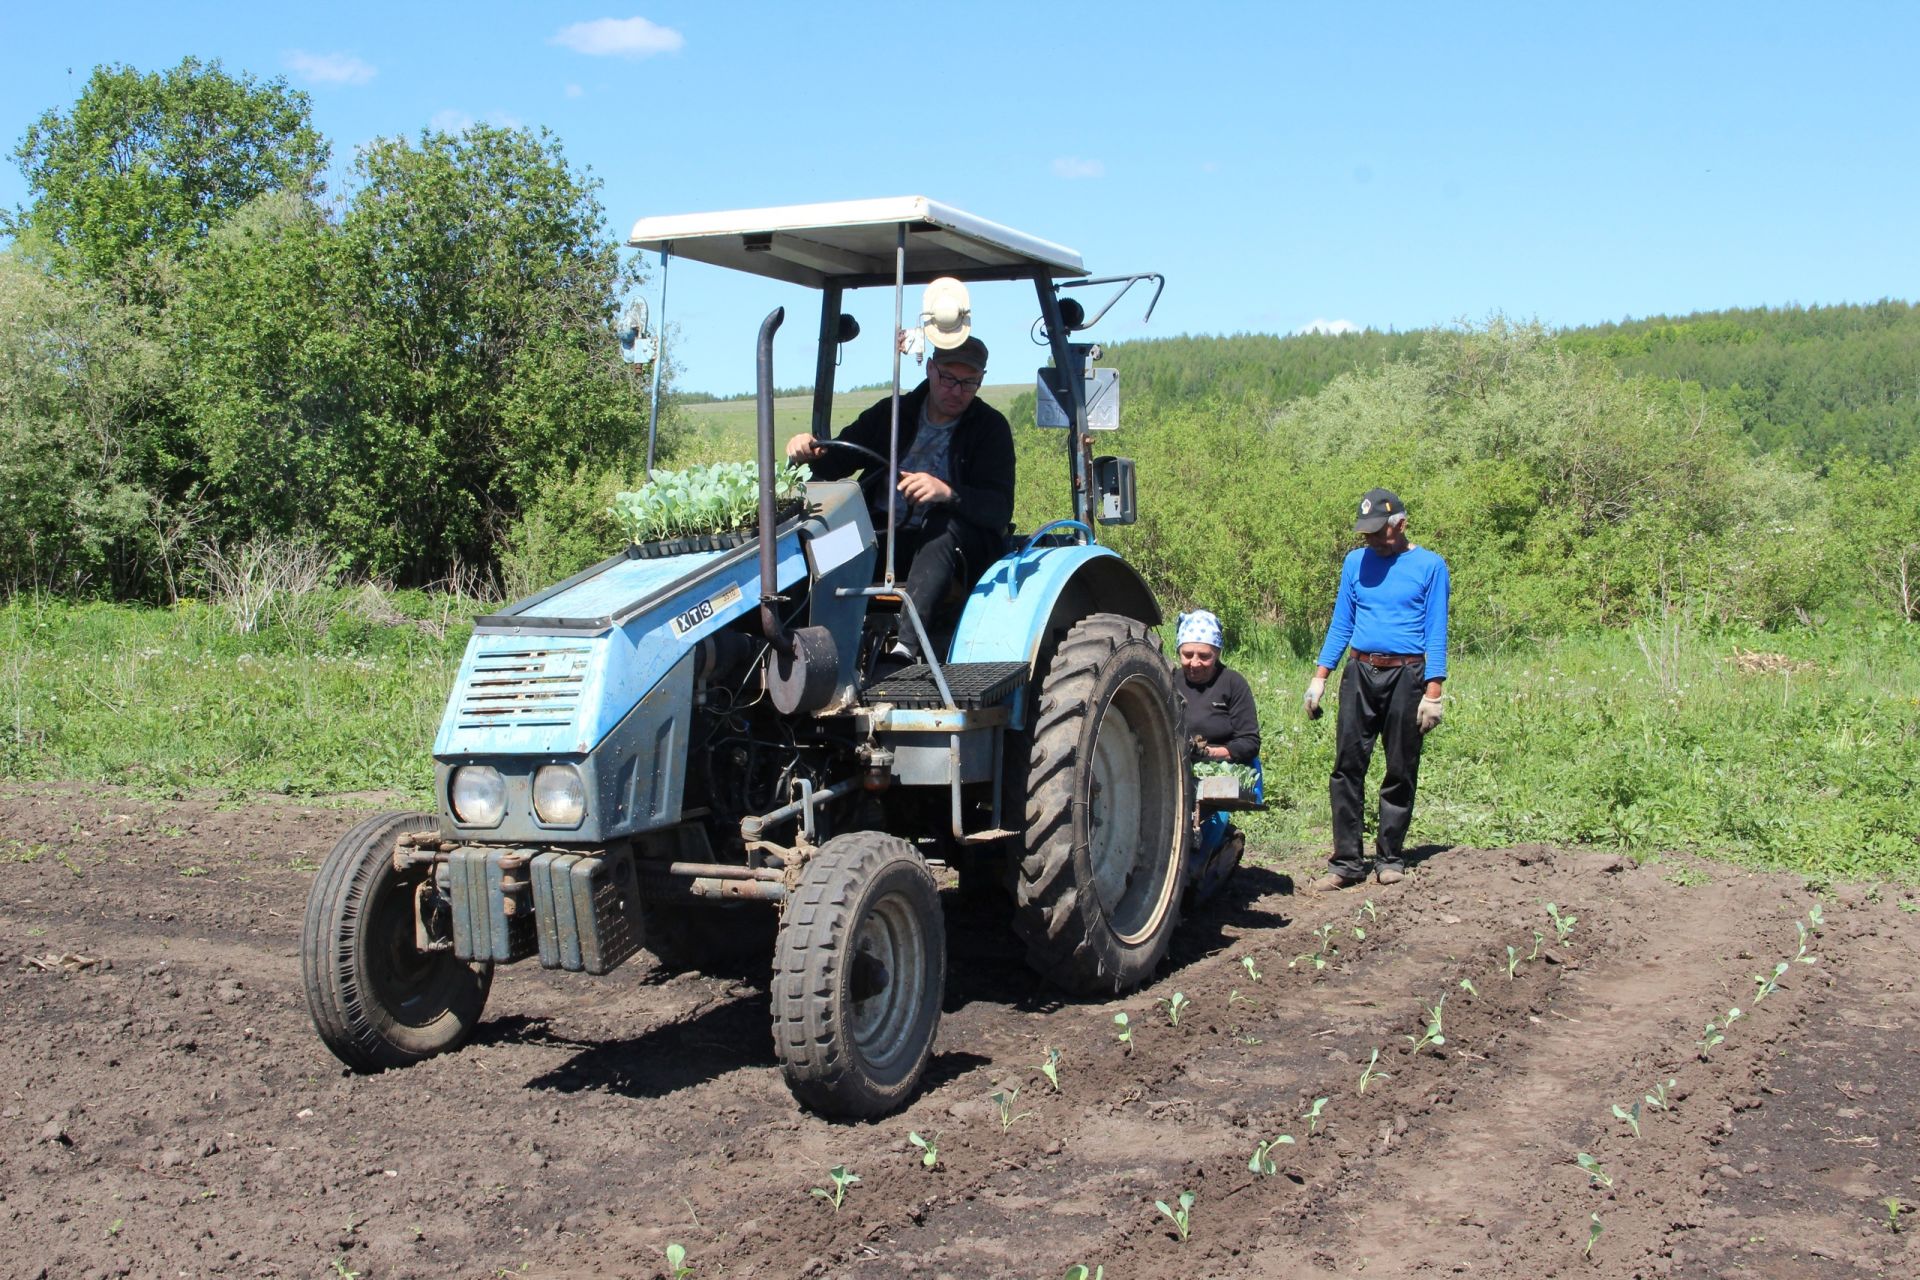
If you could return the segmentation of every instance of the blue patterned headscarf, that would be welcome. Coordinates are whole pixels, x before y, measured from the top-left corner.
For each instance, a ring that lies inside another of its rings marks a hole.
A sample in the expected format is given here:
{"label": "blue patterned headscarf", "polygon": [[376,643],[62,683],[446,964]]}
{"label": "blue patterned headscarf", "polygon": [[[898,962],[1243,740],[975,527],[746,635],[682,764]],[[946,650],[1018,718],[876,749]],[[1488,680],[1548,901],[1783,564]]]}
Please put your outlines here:
{"label": "blue patterned headscarf", "polygon": [[1224,632],[1220,620],[1211,611],[1197,610],[1191,613],[1184,613],[1179,616],[1176,643],[1182,645],[1193,643],[1207,644],[1217,649],[1224,648]]}

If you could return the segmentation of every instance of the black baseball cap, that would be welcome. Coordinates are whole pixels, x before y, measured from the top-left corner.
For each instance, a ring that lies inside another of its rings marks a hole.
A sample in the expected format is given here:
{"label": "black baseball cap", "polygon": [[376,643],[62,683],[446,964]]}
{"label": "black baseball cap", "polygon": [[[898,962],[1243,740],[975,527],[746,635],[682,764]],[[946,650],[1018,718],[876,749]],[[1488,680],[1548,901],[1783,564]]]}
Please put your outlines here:
{"label": "black baseball cap", "polygon": [[1374,533],[1385,527],[1390,516],[1405,514],[1405,508],[1400,498],[1389,490],[1377,488],[1368,491],[1359,502],[1355,530],[1361,533]]}
{"label": "black baseball cap", "polygon": [[935,348],[928,358],[930,366],[954,363],[964,364],[973,367],[978,373],[984,373],[987,366],[988,351],[986,346],[979,338],[970,336],[958,346],[950,348]]}

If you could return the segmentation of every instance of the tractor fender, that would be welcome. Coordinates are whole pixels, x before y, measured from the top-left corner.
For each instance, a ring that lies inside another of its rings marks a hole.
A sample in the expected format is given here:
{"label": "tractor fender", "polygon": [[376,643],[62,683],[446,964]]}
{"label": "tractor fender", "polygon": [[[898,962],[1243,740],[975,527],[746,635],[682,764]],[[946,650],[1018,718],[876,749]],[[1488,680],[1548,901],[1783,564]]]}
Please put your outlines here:
{"label": "tractor fender", "polygon": [[[1152,592],[1138,572],[1110,548],[1095,544],[1033,548],[1003,557],[992,566],[971,592],[949,650],[952,663],[1021,661],[1033,671],[1050,637],[1095,612],[1123,614],[1154,627],[1164,619]],[[1027,699],[1023,690],[1014,707],[1014,727],[1024,727]]]}

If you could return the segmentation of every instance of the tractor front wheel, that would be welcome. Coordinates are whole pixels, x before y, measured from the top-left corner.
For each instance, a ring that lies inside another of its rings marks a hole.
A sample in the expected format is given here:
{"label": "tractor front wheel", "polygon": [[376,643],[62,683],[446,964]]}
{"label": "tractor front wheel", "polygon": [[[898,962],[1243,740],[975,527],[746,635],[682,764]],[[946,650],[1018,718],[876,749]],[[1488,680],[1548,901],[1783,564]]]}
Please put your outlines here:
{"label": "tractor front wheel", "polygon": [[1179,890],[1188,837],[1191,778],[1183,753],[1182,716],[1171,668],[1144,623],[1120,615],[1094,614],[1073,625],[1054,650],[1039,690],[1026,769],[1026,842],[1020,869],[1015,927],[1027,944],[1029,963],[1042,977],[1076,994],[1114,994],[1146,981],[1166,954],[1179,914]]}
{"label": "tractor front wheel", "polygon": [[835,1117],[872,1118],[894,1111],[910,1099],[928,1060],[939,1022],[945,972],[945,936],[936,883],[921,855],[905,841],[879,832],[855,832],[832,839],[805,863],[797,889],[788,900],[776,947],[771,1004],[776,1053],[795,1098],[814,1111]]}
{"label": "tractor front wheel", "polygon": [[392,854],[401,833],[434,831],[436,819],[424,813],[394,813],[368,818],[341,837],[325,860],[310,891],[302,935],[303,984],[314,1024],[326,1046],[354,1072],[372,1072],[408,1065],[456,1047],[471,1034],[485,1005],[492,977],[491,965],[462,962],[449,950],[420,951],[416,943],[415,894],[431,875],[430,866],[396,872]]}

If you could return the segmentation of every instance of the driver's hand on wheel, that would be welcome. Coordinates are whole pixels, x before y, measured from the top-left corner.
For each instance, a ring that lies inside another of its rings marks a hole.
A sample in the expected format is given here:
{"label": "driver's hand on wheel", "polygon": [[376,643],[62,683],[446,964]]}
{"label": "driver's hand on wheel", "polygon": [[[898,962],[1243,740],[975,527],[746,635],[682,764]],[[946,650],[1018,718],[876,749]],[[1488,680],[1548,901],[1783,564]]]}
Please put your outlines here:
{"label": "driver's hand on wheel", "polygon": [[786,445],[786,457],[793,466],[825,457],[825,450],[821,443],[809,431],[793,435]]}
{"label": "driver's hand on wheel", "polygon": [[954,497],[954,491],[948,483],[927,472],[904,472],[898,485],[899,492],[911,501],[920,503],[939,504],[951,502]]}

